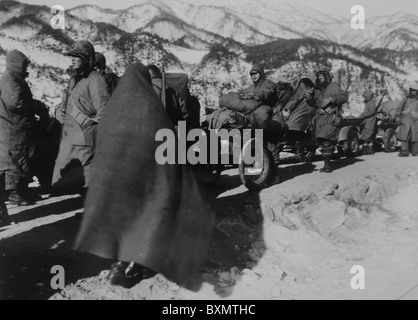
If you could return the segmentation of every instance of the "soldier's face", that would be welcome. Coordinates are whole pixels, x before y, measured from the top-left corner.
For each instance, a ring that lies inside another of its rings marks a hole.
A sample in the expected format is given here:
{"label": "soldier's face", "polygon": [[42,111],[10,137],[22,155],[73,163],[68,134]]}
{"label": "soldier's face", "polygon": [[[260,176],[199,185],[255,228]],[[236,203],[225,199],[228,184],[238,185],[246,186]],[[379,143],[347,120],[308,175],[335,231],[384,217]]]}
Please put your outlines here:
{"label": "soldier's face", "polygon": [[84,65],[84,61],[80,58],[76,57],[73,57],[72,60],[72,65],[73,69],[82,69]]}
{"label": "soldier's face", "polygon": [[413,96],[417,96],[418,95],[418,91],[414,90],[410,90],[410,94]]}
{"label": "soldier's face", "polygon": [[260,78],[260,74],[257,72],[253,72],[255,73],[251,73],[251,78],[254,83],[258,82]]}
{"label": "soldier's face", "polygon": [[310,88],[306,90],[305,97],[305,99],[311,99],[314,92],[314,88],[312,87],[310,87]]}
{"label": "soldier's face", "polygon": [[325,78],[324,74],[319,74],[318,77],[318,79],[320,83],[324,83],[325,82]]}

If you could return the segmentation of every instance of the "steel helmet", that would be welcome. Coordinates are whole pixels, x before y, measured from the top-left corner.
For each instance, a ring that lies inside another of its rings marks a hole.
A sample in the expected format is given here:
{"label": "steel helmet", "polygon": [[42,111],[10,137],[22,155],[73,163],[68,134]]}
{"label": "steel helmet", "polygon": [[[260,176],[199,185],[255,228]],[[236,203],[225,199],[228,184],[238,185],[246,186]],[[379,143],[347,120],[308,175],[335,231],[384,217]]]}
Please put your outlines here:
{"label": "steel helmet", "polygon": [[96,65],[104,68],[105,66],[106,68],[106,60],[105,56],[101,53],[100,52],[96,52],[95,55],[95,61]]}
{"label": "steel helmet", "polygon": [[73,57],[77,57],[82,59],[89,64],[89,65],[92,69],[94,67],[95,57],[95,51],[93,46],[89,41],[85,40],[80,40],[82,41],[76,41],[71,47],[71,48],[65,55]]}
{"label": "steel helmet", "polygon": [[413,90],[418,91],[418,82],[411,82],[409,85],[409,90]]}
{"label": "steel helmet", "polygon": [[374,97],[374,95],[373,91],[372,91],[368,89],[369,90],[365,90],[363,94],[363,97],[369,100],[373,99]]}

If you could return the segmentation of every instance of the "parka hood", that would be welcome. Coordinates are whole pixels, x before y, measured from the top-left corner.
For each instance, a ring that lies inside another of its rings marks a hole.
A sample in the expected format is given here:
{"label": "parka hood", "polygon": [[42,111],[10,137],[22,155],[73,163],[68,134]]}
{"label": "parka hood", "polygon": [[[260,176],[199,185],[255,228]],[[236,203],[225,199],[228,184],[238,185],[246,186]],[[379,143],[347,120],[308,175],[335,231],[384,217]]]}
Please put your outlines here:
{"label": "parka hood", "polygon": [[261,78],[264,78],[265,74],[265,72],[264,67],[260,64],[254,64],[250,72],[250,74],[255,71],[259,73]]}
{"label": "parka hood", "polygon": [[6,58],[6,66],[7,70],[20,74],[25,74],[27,70],[27,67],[30,63],[30,61],[26,55],[25,55],[21,52],[17,50],[12,50],[7,53]]}

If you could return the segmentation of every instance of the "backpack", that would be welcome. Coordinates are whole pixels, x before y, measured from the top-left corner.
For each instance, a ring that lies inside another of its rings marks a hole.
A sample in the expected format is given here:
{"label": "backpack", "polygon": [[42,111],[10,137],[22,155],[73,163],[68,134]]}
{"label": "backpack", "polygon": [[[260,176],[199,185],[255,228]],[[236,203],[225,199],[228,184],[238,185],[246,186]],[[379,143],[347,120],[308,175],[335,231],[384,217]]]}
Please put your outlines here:
{"label": "backpack", "polygon": [[242,129],[246,127],[247,123],[247,119],[243,114],[236,111],[225,109],[227,108],[221,108],[214,111],[211,115],[209,122],[209,129],[224,129],[222,128],[229,129]]}

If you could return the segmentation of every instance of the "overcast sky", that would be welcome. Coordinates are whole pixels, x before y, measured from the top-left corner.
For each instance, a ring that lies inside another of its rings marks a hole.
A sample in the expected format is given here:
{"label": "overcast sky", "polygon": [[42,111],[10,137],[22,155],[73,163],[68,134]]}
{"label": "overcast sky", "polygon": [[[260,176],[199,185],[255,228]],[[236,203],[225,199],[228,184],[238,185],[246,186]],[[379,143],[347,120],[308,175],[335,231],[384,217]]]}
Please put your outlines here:
{"label": "overcast sky", "polygon": [[[293,0],[293,1],[306,4],[308,6],[324,13],[346,17],[352,15],[350,12],[351,7],[355,5],[363,5],[366,10],[366,16],[372,17],[373,16],[390,15],[399,12],[407,12],[418,15],[418,0]],[[43,4],[48,6],[61,5],[67,9],[80,5],[87,4],[95,4],[103,8],[124,9],[137,4],[143,1],[133,0],[121,0],[117,1],[113,0],[22,0],[21,2],[33,4]],[[243,0],[193,0],[193,3],[214,4],[218,3],[233,2],[241,3]],[[276,1],[279,2],[283,0],[268,0],[272,2]],[[252,2],[256,4],[257,0],[254,0]]]}

